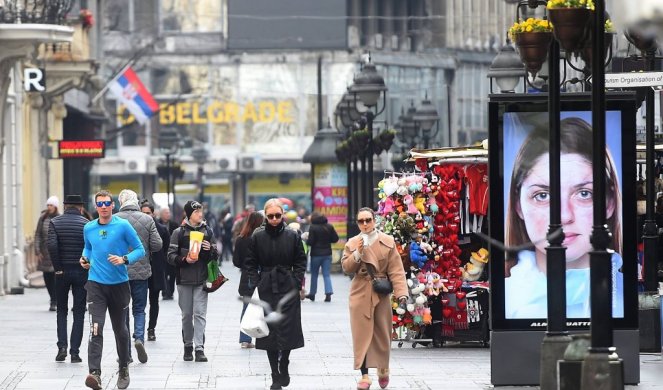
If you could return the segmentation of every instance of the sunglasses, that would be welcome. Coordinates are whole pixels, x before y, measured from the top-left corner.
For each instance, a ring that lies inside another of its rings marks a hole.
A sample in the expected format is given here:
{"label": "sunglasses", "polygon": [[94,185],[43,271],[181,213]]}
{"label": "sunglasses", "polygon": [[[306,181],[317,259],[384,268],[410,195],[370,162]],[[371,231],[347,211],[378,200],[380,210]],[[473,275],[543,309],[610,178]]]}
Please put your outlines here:
{"label": "sunglasses", "polygon": [[267,214],[266,217],[270,220],[280,219],[282,218],[282,214],[278,213],[274,214]]}
{"label": "sunglasses", "polygon": [[368,224],[372,222],[374,220],[371,218],[368,218],[364,219],[359,219],[358,218],[357,223],[361,225],[362,224]]}
{"label": "sunglasses", "polygon": [[110,201],[97,201],[96,204],[97,207],[110,207],[112,203],[112,201],[108,200]]}

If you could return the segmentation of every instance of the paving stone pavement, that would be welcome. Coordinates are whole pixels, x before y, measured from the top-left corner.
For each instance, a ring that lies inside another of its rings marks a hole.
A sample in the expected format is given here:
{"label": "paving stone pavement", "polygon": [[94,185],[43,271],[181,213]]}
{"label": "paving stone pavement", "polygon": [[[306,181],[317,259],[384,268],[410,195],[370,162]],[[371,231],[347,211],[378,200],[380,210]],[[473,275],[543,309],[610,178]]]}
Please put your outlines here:
{"label": "paving stone pavement", "polygon": [[[207,363],[183,362],[182,354],[180,311],[176,300],[160,302],[159,322],[156,328],[156,341],[145,343],[149,359],[146,364],[134,363],[129,366],[131,381],[130,389],[267,389],[271,382],[269,366],[265,352],[252,349],[239,349],[238,333],[241,304],[237,299],[239,272],[228,263],[223,263],[222,270],[231,280],[218,291],[209,296],[205,352],[209,359]],[[81,354],[84,363],[56,362],[56,314],[48,311],[48,299],[46,289],[26,289],[25,295],[0,296],[0,326],[0,390],[27,389],[82,389],[87,371],[87,318]],[[303,302],[302,317],[306,347],[291,352],[291,384],[286,389],[328,390],[355,389],[359,374],[354,371],[347,305],[348,278],[335,273],[332,277],[335,292],[331,303],[324,303],[322,277],[319,281],[318,302]],[[402,349],[393,342],[391,360],[391,381],[388,389],[448,389],[471,390],[490,388],[490,357],[488,349],[472,345],[450,345],[440,349],[411,348],[411,344],[404,344]],[[117,378],[117,355],[109,321],[107,321],[102,362],[102,381],[105,389],[114,389]],[[656,355],[641,355],[641,386],[626,386],[635,389],[663,389],[663,364]],[[375,373],[371,370],[374,380],[373,388],[378,388]],[[507,390],[516,387],[500,387]]]}

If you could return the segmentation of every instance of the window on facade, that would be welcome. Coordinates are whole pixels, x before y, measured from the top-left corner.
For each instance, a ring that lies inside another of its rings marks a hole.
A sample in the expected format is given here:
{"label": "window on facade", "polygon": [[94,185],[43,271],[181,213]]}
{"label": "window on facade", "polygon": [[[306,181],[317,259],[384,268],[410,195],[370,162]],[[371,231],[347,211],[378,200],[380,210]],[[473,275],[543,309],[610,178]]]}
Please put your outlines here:
{"label": "window on facade", "polygon": [[219,32],[223,30],[223,22],[222,13],[225,1],[219,0],[161,0],[160,12],[161,18],[161,27],[163,32],[183,32],[187,33],[200,32]]}
{"label": "window on facade", "polygon": [[108,30],[113,31],[126,32],[130,31],[129,14],[129,0],[115,0],[113,1],[106,2],[106,21]]}

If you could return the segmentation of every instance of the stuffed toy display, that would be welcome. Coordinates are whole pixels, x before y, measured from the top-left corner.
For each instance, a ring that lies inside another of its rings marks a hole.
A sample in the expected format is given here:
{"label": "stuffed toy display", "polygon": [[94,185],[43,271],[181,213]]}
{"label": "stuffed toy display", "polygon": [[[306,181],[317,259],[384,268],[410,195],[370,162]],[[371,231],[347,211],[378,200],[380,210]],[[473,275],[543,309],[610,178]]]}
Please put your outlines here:
{"label": "stuffed toy display", "polygon": [[442,302],[441,324],[443,334],[453,334],[453,329],[467,329],[467,303],[461,288],[464,283],[480,280],[489,257],[488,251],[482,247],[478,252],[473,252],[469,262],[463,264],[460,258],[462,251],[459,245],[461,202],[465,179],[464,165],[430,163],[425,159],[415,159],[416,172],[396,173],[387,176],[378,183],[378,195],[377,228],[394,237],[407,274],[410,297],[404,306],[393,301],[393,328],[400,327],[420,331],[422,327],[433,324],[429,299],[436,299]]}

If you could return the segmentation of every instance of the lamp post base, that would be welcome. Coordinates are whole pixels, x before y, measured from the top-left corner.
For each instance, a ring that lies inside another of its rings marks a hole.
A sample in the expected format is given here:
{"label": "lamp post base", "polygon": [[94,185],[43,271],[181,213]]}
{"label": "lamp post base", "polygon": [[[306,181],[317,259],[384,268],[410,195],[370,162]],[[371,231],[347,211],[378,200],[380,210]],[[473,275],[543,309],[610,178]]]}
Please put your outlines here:
{"label": "lamp post base", "polygon": [[619,358],[614,347],[589,350],[590,352],[583,362],[582,371],[582,377],[581,390],[624,390],[624,367],[623,360]]}
{"label": "lamp post base", "polygon": [[564,359],[564,353],[572,339],[566,332],[555,333],[551,332],[545,335],[542,342],[541,353],[540,386],[541,390],[557,390],[558,388],[557,362]]}

